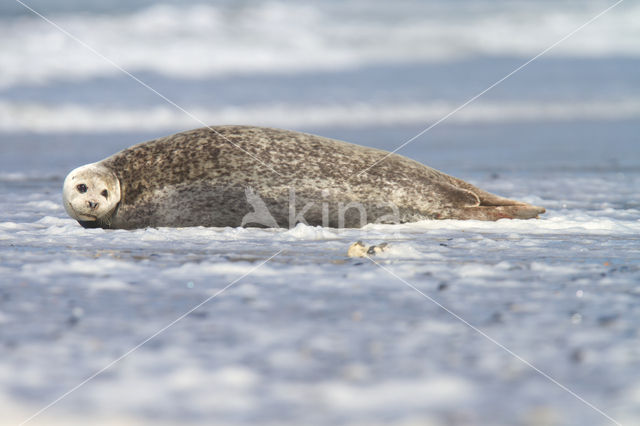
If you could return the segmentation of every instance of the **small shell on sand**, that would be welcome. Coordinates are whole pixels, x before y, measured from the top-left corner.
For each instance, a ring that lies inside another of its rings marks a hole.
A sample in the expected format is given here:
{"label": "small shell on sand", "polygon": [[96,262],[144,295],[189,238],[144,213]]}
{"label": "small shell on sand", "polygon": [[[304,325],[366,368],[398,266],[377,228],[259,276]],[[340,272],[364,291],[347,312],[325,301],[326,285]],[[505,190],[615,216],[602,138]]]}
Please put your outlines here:
{"label": "small shell on sand", "polygon": [[363,257],[372,256],[381,253],[385,251],[390,247],[387,243],[383,243],[376,245],[367,246],[361,241],[357,241],[349,246],[347,253],[347,257]]}

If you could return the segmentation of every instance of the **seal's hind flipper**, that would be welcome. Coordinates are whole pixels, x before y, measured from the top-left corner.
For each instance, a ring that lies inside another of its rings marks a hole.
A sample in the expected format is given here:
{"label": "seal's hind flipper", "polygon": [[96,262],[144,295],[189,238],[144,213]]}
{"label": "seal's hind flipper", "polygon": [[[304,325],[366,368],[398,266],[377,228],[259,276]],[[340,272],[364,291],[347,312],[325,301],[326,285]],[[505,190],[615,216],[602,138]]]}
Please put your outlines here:
{"label": "seal's hind flipper", "polygon": [[545,208],[523,203],[513,205],[497,206],[484,206],[468,207],[464,209],[464,214],[462,219],[473,220],[497,220],[505,218],[512,219],[527,219],[538,218],[538,215],[545,213]]}
{"label": "seal's hind flipper", "polygon": [[478,204],[474,206],[469,204],[454,216],[458,219],[475,220],[496,220],[504,218],[517,219],[527,219],[538,218],[538,215],[545,213],[546,209],[519,201],[499,196],[495,194],[485,191],[457,178],[449,177],[451,180],[451,185],[456,187],[458,190],[472,193],[478,200]]}

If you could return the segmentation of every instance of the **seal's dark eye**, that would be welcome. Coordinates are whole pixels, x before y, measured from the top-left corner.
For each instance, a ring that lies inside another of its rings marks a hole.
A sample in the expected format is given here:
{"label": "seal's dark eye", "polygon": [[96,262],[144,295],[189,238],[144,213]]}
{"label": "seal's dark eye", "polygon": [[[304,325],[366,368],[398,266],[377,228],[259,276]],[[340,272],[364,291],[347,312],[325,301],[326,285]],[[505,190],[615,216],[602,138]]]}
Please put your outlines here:
{"label": "seal's dark eye", "polygon": [[106,189],[102,191],[101,194],[103,196],[106,198],[108,198],[108,192]]}
{"label": "seal's dark eye", "polygon": [[77,190],[81,193],[85,193],[87,190],[87,186],[84,184],[80,184],[76,186]]}

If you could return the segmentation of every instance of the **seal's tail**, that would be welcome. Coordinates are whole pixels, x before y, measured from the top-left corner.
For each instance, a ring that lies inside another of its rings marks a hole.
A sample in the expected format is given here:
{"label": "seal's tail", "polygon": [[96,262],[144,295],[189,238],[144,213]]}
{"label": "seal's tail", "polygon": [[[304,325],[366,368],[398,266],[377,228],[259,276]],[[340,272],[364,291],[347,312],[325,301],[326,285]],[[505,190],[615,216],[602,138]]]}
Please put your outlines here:
{"label": "seal's tail", "polygon": [[499,206],[483,206],[483,205],[465,208],[465,219],[478,220],[496,220],[505,218],[514,219],[527,219],[538,218],[539,215],[545,213],[546,209],[525,203],[520,203],[518,204]]}
{"label": "seal's tail", "polygon": [[522,219],[539,218],[537,216],[546,212],[544,208],[530,204],[502,197],[483,191],[478,194],[480,201],[478,208],[484,208],[490,217],[495,217],[494,221],[501,218]]}
{"label": "seal's tail", "polygon": [[465,207],[460,215],[460,219],[481,220],[496,220],[504,218],[517,219],[529,219],[536,218],[547,211],[542,207],[536,206],[523,202],[510,199],[496,195],[480,189],[464,181],[454,178],[458,187],[471,192],[477,197],[478,203],[476,206]]}

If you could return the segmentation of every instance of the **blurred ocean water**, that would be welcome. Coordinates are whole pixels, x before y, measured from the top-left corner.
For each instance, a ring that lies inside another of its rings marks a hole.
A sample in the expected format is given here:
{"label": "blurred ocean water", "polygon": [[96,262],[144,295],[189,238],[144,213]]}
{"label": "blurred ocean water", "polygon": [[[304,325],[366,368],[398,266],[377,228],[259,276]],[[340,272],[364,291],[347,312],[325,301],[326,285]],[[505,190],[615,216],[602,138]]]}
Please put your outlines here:
{"label": "blurred ocean water", "polygon": [[[391,150],[440,118],[603,10],[607,2],[500,2],[466,1],[442,2],[403,1],[391,3],[353,0],[318,2],[213,1],[192,3],[39,1],[28,3],[61,27],[192,114],[194,118],[177,109],[105,60],[18,4],[10,1],[2,5],[0,19],[0,131],[7,146],[10,136],[32,135],[32,140],[51,135],[138,133],[143,139],[208,124],[254,124],[317,132],[343,139],[373,127],[385,127],[385,141],[361,139],[354,141]],[[496,127],[536,123],[600,123],[610,131],[614,122],[637,122],[640,116],[639,5],[624,2],[447,120],[440,127],[456,129],[467,126]],[[444,139],[426,134],[404,152],[434,166],[430,146],[442,144]],[[95,149],[104,154],[123,148],[137,139],[109,138],[108,150]],[[625,125],[619,137],[607,137],[607,143],[629,144]],[[2,169],[14,172],[22,167],[12,159]],[[71,155],[65,169],[77,164]],[[517,153],[519,142],[513,139],[513,152]]]}
{"label": "blurred ocean water", "polygon": [[130,231],[85,230],[66,215],[60,201],[62,180],[71,168],[101,159],[138,142],[206,124],[249,124],[292,128],[391,151],[615,2],[599,1],[265,1],[30,1],[25,3],[193,115],[195,120],[16,2],[0,3],[0,348],[0,409],[14,423],[20,422],[281,248],[286,251],[167,333],[64,400],[34,422],[68,424],[89,418],[102,423],[285,424],[610,424],[607,417],[585,405],[372,264],[345,259],[346,247],[356,240],[391,242],[392,250],[380,263],[480,328],[625,425],[640,420],[640,373],[638,289],[640,274],[640,4],[627,0],[398,152],[499,194],[545,206],[549,212],[539,220],[488,223],[448,221],[350,230],[331,230],[299,226],[290,230],[226,229],[153,229]]}

